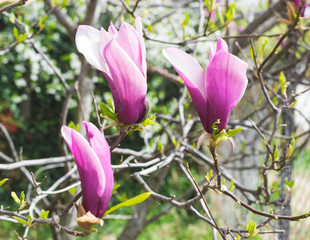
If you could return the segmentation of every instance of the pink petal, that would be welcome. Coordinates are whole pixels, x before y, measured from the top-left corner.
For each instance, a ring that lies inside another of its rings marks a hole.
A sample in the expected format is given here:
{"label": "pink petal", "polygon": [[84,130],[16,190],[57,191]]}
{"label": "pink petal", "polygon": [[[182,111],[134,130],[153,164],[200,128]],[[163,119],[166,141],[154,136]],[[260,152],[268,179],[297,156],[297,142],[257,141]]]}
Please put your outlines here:
{"label": "pink petal", "polygon": [[145,68],[146,64],[144,64],[144,68],[143,70],[142,64],[145,60],[145,55],[143,59],[141,41],[140,43],[141,38],[140,38],[138,33],[134,27],[129,24],[125,22],[121,24],[121,26],[116,38],[116,41],[121,48],[125,51],[141,72],[141,73],[145,78]]}
{"label": "pink petal", "polygon": [[129,124],[136,123],[141,120],[144,114],[145,108],[145,99],[147,87],[146,80],[136,65],[122,47],[120,47],[116,40],[112,40],[112,41],[108,43],[104,50],[104,57],[108,65],[115,88],[119,98],[120,103],[115,103],[116,112],[118,113],[118,118],[121,122]]}
{"label": "pink petal", "polygon": [[92,27],[85,25],[80,25],[77,30],[76,36],[75,40],[78,51],[83,54],[86,59],[90,65],[91,65],[97,69],[105,72],[107,71],[107,67],[105,63],[100,55],[100,35],[98,30]]}
{"label": "pink petal", "polygon": [[[97,156],[95,152],[91,147],[87,141],[81,134],[74,130],[63,126],[62,128],[62,132],[66,142],[72,143],[72,145],[68,145],[72,153],[76,163],[80,177],[82,187],[83,195],[83,205],[86,211],[89,211],[96,216],[100,218],[102,217],[103,202],[102,200],[104,195],[105,187],[105,174],[101,165],[100,161]],[[71,138],[68,139],[67,133],[71,130]]]}
{"label": "pink petal", "polygon": [[110,26],[109,27],[108,32],[113,35],[116,35],[118,32],[113,23],[114,22],[110,22]]}
{"label": "pink petal", "polygon": [[217,43],[216,52],[218,52],[223,51],[228,52],[228,47],[227,43],[223,40],[224,39],[218,38]]}
{"label": "pink petal", "polygon": [[207,98],[205,88],[204,71],[197,61],[192,57],[188,54],[179,49],[173,48],[168,48],[163,50],[164,55],[172,65],[178,73],[183,80],[188,89],[199,116],[201,120],[201,122],[205,122],[206,116],[206,102]]}
{"label": "pink petal", "polygon": [[135,24],[139,39],[141,48],[141,59],[142,69],[144,73],[144,76],[146,76],[147,67],[146,60],[146,49],[144,40],[143,35],[143,30],[142,21],[140,17],[138,15],[135,20]]}
{"label": "pink petal", "polygon": [[113,187],[114,182],[113,171],[111,165],[111,159],[110,148],[105,138],[98,128],[93,124],[90,122],[83,122],[85,127],[89,142],[92,148],[95,152],[99,159],[105,174],[105,179],[106,181],[105,188],[102,200],[103,204],[103,206],[100,210],[101,212],[103,215],[107,208],[111,198]]}
{"label": "pink petal", "polygon": [[216,46],[213,43],[209,48],[209,63],[211,62],[214,56],[217,52],[223,51],[228,52],[228,46],[226,42],[222,39],[220,38],[218,38]]}
{"label": "pink petal", "polygon": [[233,55],[228,53],[225,51],[218,51],[215,55],[213,59],[207,68],[206,74],[207,90],[207,109],[208,121],[206,124],[208,133],[212,132],[211,125],[218,119],[220,119],[220,124],[219,126],[220,130],[226,128],[227,123],[230,112],[236,105],[242,97],[245,91],[248,81],[247,76],[246,78],[247,63],[241,60]]}
{"label": "pink petal", "polygon": [[188,86],[198,89],[205,100],[206,100],[205,84],[204,79],[204,71],[202,67],[200,65],[193,57],[181,50],[174,48],[167,48],[163,50],[163,54],[167,59],[173,66],[183,80],[187,87]]}

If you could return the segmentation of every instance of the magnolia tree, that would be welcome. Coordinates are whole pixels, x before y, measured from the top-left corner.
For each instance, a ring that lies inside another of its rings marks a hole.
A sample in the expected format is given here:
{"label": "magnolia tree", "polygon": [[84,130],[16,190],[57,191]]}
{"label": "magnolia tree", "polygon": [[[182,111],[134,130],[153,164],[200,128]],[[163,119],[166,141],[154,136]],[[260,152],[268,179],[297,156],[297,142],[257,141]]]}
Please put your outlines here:
{"label": "magnolia tree", "polygon": [[[310,135],[310,123],[306,101],[302,98],[309,89],[309,48],[310,40],[307,1],[220,1],[210,0],[178,1],[110,0],[68,1],[52,0],[36,1],[15,1],[0,1],[1,44],[0,55],[1,70],[0,161],[1,225],[9,235],[13,228],[18,239],[32,238],[41,228],[50,229],[49,238],[66,239],[75,236],[103,235],[108,227],[116,239],[137,239],[147,226],[167,217],[173,209],[181,209],[176,214],[186,213],[185,224],[195,217],[204,235],[192,235],[190,239],[249,239],[290,239],[290,222],[309,218],[309,208],[299,214],[292,213],[293,163],[307,146]],[[304,226],[301,221],[295,228]],[[180,228],[181,235],[187,231]],[[115,226],[110,219],[118,222]],[[293,188],[304,188],[298,185]]]}

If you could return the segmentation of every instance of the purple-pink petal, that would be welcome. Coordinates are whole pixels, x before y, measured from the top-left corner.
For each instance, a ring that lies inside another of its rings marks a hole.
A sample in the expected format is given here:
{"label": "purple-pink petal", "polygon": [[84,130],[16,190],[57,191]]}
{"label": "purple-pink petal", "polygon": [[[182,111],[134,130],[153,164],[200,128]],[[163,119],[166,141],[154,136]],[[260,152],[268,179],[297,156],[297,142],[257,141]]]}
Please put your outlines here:
{"label": "purple-pink petal", "polygon": [[106,140],[103,135],[100,131],[95,125],[90,122],[83,122],[85,127],[89,142],[90,145],[95,152],[98,157],[105,174],[105,188],[102,199],[103,205],[101,209],[100,210],[100,214],[105,212],[109,204],[112,194],[114,182],[113,171],[111,165],[111,159],[110,148]]}
{"label": "purple-pink petal", "polygon": [[101,218],[104,212],[103,209],[103,199],[106,183],[105,178],[105,174],[98,157],[95,152],[91,147],[87,140],[78,132],[63,125],[62,129],[62,133],[72,153],[76,163],[80,177],[83,195],[83,205],[86,211],[89,211],[97,217]]}
{"label": "purple-pink petal", "polygon": [[205,112],[207,96],[206,95],[205,89],[204,70],[200,65],[193,57],[186,53],[181,50],[174,48],[168,48],[163,50],[163,54],[172,65],[178,73],[186,85],[191,96],[194,104],[201,119],[201,121],[205,121],[206,116]]}
{"label": "purple-pink petal", "polygon": [[114,85],[119,98],[119,103],[115,103],[115,108],[118,115],[118,119],[122,122],[128,124],[138,123],[142,119],[144,115],[145,109],[145,99],[147,86],[145,77],[143,76],[141,72],[132,60],[127,53],[115,40],[110,41],[104,49],[104,56],[109,68],[111,76],[111,80],[113,80]]}
{"label": "purple-pink petal", "polygon": [[[142,67],[142,60],[143,62],[142,55],[142,51],[141,53],[142,48],[138,34],[135,28],[126,22],[122,23],[122,24],[116,37],[116,41],[118,44],[128,55],[138,68],[143,76],[145,77],[145,73],[143,68]],[[144,60],[145,62],[145,57]]]}
{"label": "purple-pink petal", "polygon": [[208,121],[206,124],[208,132],[212,132],[212,125],[217,119],[221,119],[220,120],[219,130],[225,129],[227,124],[229,115],[231,111],[241,99],[245,91],[246,87],[248,81],[246,75],[247,63],[246,63],[233,55],[228,53],[224,51],[219,51],[221,52],[216,53],[210,64],[208,66],[206,72],[206,79],[207,109]]}

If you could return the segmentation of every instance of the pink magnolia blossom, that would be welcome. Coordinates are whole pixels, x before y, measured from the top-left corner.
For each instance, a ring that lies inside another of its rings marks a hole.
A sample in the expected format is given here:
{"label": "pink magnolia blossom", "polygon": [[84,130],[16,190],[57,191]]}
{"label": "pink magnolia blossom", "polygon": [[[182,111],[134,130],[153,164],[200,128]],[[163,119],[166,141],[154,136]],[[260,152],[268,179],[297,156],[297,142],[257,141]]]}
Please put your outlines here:
{"label": "pink magnolia blossom", "polygon": [[109,83],[113,97],[116,113],[118,113],[118,120],[123,123],[128,124],[134,124],[140,122],[144,117],[146,109],[145,101],[147,88],[146,77],[146,71],[147,67],[146,60],[146,50],[142,30],[142,23],[140,17],[136,17],[135,22],[136,28],[125,22],[123,22],[118,32],[112,22],[107,32],[103,27],[100,31],[90,26],[80,25],[77,30],[76,37],[76,44],[78,51],[84,55],[89,64],[101,71],[102,71]]}
{"label": "pink magnolia blossom", "polygon": [[217,46],[210,47],[209,54],[209,65],[205,71],[193,57],[181,50],[174,48],[168,48],[163,50],[163,54],[173,66],[183,80],[188,89],[203,126],[206,132],[212,133],[212,124],[219,119],[220,123],[218,126],[220,131],[226,129],[229,116],[231,111],[241,99],[245,91],[248,81],[246,75],[247,63],[232,54],[228,53],[228,47],[225,41],[219,38],[217,42]]}
{"label": "pink magnolia blossom", "polygon": [[114,181],[113,173],[111,165],[111,158],[109,145],[99,129],[93,124],[89,122],[84,122],[84,124],[88,138],[88,141],[79,133],[73,129],[65,126],[62,127],[61,132],[66,142],[72,153],[76,163],[81,182],[83,196],[83,200],[82,204],[87,213],[89,210],[95,217],[101,218],[107,209],[112,193]]}

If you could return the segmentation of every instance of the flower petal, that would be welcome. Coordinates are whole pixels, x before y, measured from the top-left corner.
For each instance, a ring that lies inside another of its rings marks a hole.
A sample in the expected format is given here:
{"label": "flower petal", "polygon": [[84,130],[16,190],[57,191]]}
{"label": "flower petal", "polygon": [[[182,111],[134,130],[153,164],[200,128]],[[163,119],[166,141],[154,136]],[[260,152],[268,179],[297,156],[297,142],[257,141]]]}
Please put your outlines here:
{"label": "flower petal", "polygon": [[85,25],[80,25],[77,30],[76,36],[75,40],[78,51],[83,54],[86,59],[90,65],[91,65],[97,69],[102,71],[105,72],[107,71],[107,67],[105,63],[100,55],[100,34],[98,30],[92,27]]}
{"label": "flower petal", "polygon": [[108,29],[108,32],[113,35],[117,34],[118,32],[113,23],[114,22],[110,22],[110,25]]}
{"label": "flower petal", "polygon": [[221,51],[216,53],[213,59],[207,68],[206,74],[207,104],[207,109],[208,121],[210,121],[206,123],[207,128],[207,132],[212,133],[211,125],[218,119],[220,120],[219,130],[225,129],[227,124],[229,115],[231,110],[235,107],[242,97],[245,91],[248,81],[246,74],[247,67],[247,63],[243,61],[235,56],[224,51]]}
{"label": "flower petal", "polygon": [[[104,212],[102,212],[103,206],[103,199],[105,188],[105,174],[102,168],[100,161],[97,156],[95,152],[91,147],[87,141],[81,134],[76,131],[65,126],[62,126],[62,133],[72,153],[76,163],[80,177],[83,195],[83,205],[86,211],[89,211],[93,214],[99,218],[101,218]],[[71,138],[67,135],[71,131]]]}
{"label": "flower petal", "polygon": [[220,38],[218,38],[216,46],[213,43],[209,48],[209,63],[211,62],[214,56],[217,52],[223,51],[228,52],[228,46],[226,42],[222,39]]}
{"label": "flower petal", "polygon": [[111,166],[111,159],[110,148],[105,138],[98,128],[93,124],[91,122],[87,122],[83,121],[89,141],[90,144],[92,148],[95,152],[99,159],[105,174],[105,179],[106,181],[105,188],[102,201],[103,201],[103,206],[100,210],[103,214],[106,210],[110,201],[113,189],[114,180],[112,167]]}
{"label": "flower petal", "polygon": [[163,54],[172,65],[178,73],[183,80],[188,89],[191,96],[194,104],[200,117],[202,122],[204,122],[206,115],[205,116],[206,100],[207,98],[205,88],[204,71],[200,65],[193,57],[186,53],[181,50],[174,48],[168,48],[163,50]]}
{"label": "flower petal", "polygon": [[[144,64],[144,68],[143,70],[142,64],[145,60],[145,55],[144,58],[142,56],[142,48],[139,35],[135,28],[129,24],[125,22],[121,24],[121,26],[116,38],[116,41],[120,47],[124,50],[136,65],[141,72],[141,73],[145,78],[145,65],[147,64]],[[144,53],[145,54],[145,50]]]}
{"label": "flower petal", "polygon": [[142,69],[144,73],[145,78],[146,76],[147,69],[146,58],[146,49],[144,40],[143,35],[143,29],[141,17],[137,16],[135,20],[135,24],[139,39],[140,43],[141,51],[141,59]]}
{"label": "flower petal", "polygon": [[118,119],[122,122],[127,124],[131,124],[139,122],[143,118],[145,110],[145,99],[147,87],[146,80],[136,65],[122,47],[121,48],[114,38],[112,41],[108,43],[104,50],[104,57],[108,65],[111,75],[111,79],[113,79],[114,85],[118,94],[119,99],[120,103],[115,103],[115,108],[118,115]]}

